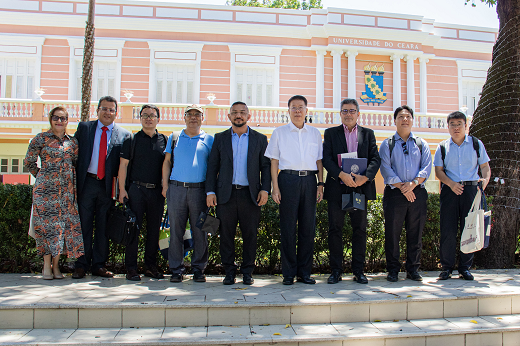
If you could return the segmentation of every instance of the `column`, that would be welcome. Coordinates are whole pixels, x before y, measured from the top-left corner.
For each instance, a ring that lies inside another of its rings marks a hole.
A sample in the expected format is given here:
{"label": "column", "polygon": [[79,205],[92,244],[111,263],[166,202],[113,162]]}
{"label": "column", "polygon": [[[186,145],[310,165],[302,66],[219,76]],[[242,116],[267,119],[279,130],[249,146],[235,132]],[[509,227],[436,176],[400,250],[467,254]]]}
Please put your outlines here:
{"label": "column", "polygon": [[401,60],[404,56],[397,54],[393,54],[390,58],[393,62],[393,108],[395,109],[401,105]]}
{"label": "column", "polygon": [[333,108],[339,107],[341,100],[341,57],[343,53],[341,50],[334,50],[330,53],[333,57]]}
{"label": "column", "polygon": [[316,60],[317,58],[316,65],[316,108],[324,108],[324,56],[327,52],[324,50],[316,50]]}
{"label": "column", "polygon": [[407,63],[407,105],[415,111],[415,90],[414,69],[414,61],[416,58],[415,56],[407,55],[405,59]]}
{"label": "column", "polygon": [[350,50],[345,53],[348,59],[348,98],[355,99],[356,99],[356,72],[355,68],[356,58],[359,52]]}
{"label": "column", "polygon": [[427,70],[426,65],[429,61],[430,60],[425,57],[419,57],[420,67],[420,112],[425,114],[426,112],[427,114]]}

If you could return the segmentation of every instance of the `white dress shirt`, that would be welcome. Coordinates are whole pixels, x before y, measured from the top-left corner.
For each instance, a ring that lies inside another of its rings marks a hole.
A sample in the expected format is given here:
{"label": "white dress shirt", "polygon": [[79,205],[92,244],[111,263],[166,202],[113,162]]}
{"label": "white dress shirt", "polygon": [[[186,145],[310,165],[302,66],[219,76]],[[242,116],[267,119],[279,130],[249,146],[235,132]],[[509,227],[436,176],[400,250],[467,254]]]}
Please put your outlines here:
{"label": "white dress shirt", "polygon": [[279,127],[273,131],[266,150],[265,156],[269,158],[279,160],[279,169],[283,170],[287,169],[292,170],[317,170],[316,161],[322,159],[323,150],[321,132],[314,127],[304,124],[304,128],[298,129],[291,121],[289,124]]}

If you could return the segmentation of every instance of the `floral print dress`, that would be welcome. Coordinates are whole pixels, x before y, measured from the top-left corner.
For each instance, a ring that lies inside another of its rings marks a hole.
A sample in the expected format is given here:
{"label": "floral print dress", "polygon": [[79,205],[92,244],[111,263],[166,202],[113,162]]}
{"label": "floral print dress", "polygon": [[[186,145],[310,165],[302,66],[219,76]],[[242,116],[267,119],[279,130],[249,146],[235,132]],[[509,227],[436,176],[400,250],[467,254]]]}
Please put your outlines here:
{"label": "floral print dress", "polygon": [[[78,155],[78,143],[76,139],[66,135],[61,139],[50,130],[35,136],[30,142],[24,163],[36,180],[33,190],[33,221],[38,255],[50,255],[54,257],[65,253],[68,257],[77,258],[84,254],[84,248],[76,195],[75,168]],[[41,160],[41,169],[37,164],[38,156]]]}

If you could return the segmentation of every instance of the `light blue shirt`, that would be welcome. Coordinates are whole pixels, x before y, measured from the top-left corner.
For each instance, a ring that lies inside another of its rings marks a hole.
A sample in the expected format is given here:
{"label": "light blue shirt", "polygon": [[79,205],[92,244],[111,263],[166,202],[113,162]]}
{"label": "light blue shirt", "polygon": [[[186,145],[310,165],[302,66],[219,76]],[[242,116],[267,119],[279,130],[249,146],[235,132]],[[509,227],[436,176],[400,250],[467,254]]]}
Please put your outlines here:
{"label": "light blue shirt", "polygon": [[[87,171],[93,174],[97,174],[98,168],[98,164],[100,144],[102,132],[103,132],[102,128],[104,125],[98,120],[94,139],[93,146],[92,154],[89,166]],[[107,137],[107,154],[108,150],[110,144],[112,131],[114,125],[113,123],[107,126],[108,130],[106,131]]]}
{"label": "light blue shirt", "polygon": [[[174,157],[173,168],[170,176],[170,180],[176,180],[181,182],[194,183],[204,182],[206,179],[207,163],[212,146],[214,138],[203,131],[197,136],[190,137],[182,131],[179,136],[174,149]],[[165,152],[170,154],[173,134],[169,136]]]}
{"label": "light blue shirt", "polygon": [[249,132],[249,126],[247,132],[240,136],[232,131],[232,139],[233,161],[233,177],[232,184],[247,186],[249,185],[247,175],[247,156],[248,152]]}
{"label": "light blue shirt", "polygon": [[[403,148],[404,141],[397,132],[394,135],[395,144],[391,156],[389,151],[388,138],[384,140],[380,147],[379,154],[381,158],[381,164],[380,168],[385,184],[395,188],[392,184],[404,182],[410,182],[417,178],[423,178],[428,179],[431,171],[432,161],[429,145],[422,138],[422,155],[413,138],[413,133],[410,133],[409,137],[406,143],[408,154],[405,154]],[[424,181],[421,185],[424,186]]]}
{"label": "light blue shirt", "polygon": [[440,147],[440,143],[437,149],[434,158],[434,166],[444,167],[445,172],[448,177],[455,182],[468,181],[475,181],[479,180],[478,170],[479,166],[490,161],[489,157],[483,144],[479,139],[480,156],[477,160],[477,154],[473,147],[473,141],[470,136],[466,135],[464,140],[460,146],[453,142],[452,138],[449,139],[446,144],[446,156],[443,165]]}

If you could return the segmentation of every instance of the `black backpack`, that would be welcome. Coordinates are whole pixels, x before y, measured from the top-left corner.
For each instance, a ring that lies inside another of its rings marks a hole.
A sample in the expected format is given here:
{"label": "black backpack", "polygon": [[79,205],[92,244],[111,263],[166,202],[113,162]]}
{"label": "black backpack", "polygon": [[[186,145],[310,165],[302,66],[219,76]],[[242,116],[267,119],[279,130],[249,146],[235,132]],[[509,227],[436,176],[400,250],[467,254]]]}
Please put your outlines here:
{"label": "black backpack", "polygon": [[[389,153],[390,159],[393,150],[395,146],[395,142],[394,135],[392,135],[392,136],[388,138],[389,151],[390,155]],[[412,137],[414,140],[420,151],[422,157],[422,152],[423,146],[422,139],[421,141],[420,137]]]}
{"label": "black backpack", "polygon": [[[441,156],[443,164],[444,169],[445,168],[445,164],[446,150],[446,144],[448,143],[449,139],[446,139],[440,143]],[[480,159],[480,150],[479,141],[477,137],[471,136],[473,144],[473,147],[477,154],[477,161],[479,157]]]}

